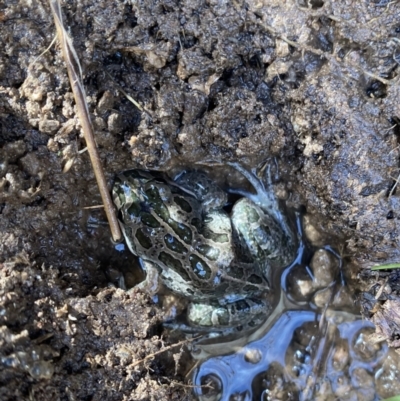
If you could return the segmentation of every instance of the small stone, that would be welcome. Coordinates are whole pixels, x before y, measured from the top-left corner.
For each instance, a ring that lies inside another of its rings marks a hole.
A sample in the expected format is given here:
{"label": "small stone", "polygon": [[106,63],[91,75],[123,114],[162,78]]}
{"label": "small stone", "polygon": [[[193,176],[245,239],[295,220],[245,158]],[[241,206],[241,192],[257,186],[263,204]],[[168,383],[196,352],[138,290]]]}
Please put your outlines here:
{"label": "small stone", "polygon": [[350,359],[349,348],[347,341],[341,341],[336,345],[332,358],[332,365],[334,369],[338,371],[342,371],[346,368],[349,363]]}
{"label": "small stone", "polygon": [[349,287],[345,286],[346,287],[341,287],[335,295],[333,301],[333,306],[339,309],[343,308],[347,308],[354,304],[354,299],[352,295],[350,292]]}
{"label": "small stone", "polygon": [[244,358],[246,361],[247,362],[254,364],[256,364],[260,362],[262,358],[262,354],[260,350],[258,349],[247,349],[245,352]]}
{"label": "small stone", "polygon": [[372,327],[368,327],[362,329],[356,333],[354,337],[352,346],[355,353],[363,362],[369,362],[378,358],[379,355],[382,350],[382,346],[381,343],[375,343],[369,340],[369,336],[374,333],[374,329]]}
{"label": "small stone", "polygon": [[12,142],[5,144],[5,145],[2,150],[2,155],[4,156],[4,160],[6,160],[11,163],[15,163],[27,150],[26,148],[26,144],[21,140],[13,142]]}
{"label": "small stone", "polygon": [[375,375],[376,380],[375,383],[376,387],[376,391],[379,397],[383,399],[391,397],[400,394],[400,355],[396,353],[394,349],[390,349],[388,354],[384,361],[382,366]]}
{"label": "small stone", "polygon": [[365,369],[361,368],[357,368],[353,370],[351,380],[352,378],[352,383],[355,388],[373,388],[374,386],[374,382],[373,378]]}
{"label": "small stone", "polygon": [[300,266],[295,266],[290,272],[287,277],[287,283],[286,283],[288,291],[291,297],[298,301],[309,300],[310,295],[314,292],[312,281],[309,274],[304,267]]}
{"label": "small stone", "polygon": [[275,49],[277,57],[282,58],[283,58],[289,55],[290,53],[289,44],[286,42],[280,39],[276,39],[276,49]]}
{"label": "small stone", "polygon": [[202,391],[202,395],[207,399],[221,399],[219,398],[222,392],[223,388],[222,379],[221,381],[220,377],[215,374],[210,373],[202,377],[200,381],[202,387],[204,388],[200,391]]}
{"label": "small stone", "polygon": [[59,144],[52,138],[50,138],[47,144],[47,147],[49,151],[56,153],[59,149]]}
{"label": "small stone", "polygon": [[310,267],[313,272],[314,277],[313,281],[313,285],[315,289],[328,287],[337,277],[338,273],[338,263],[331,254],[327,251],[323,249],[318,249],[314,254],[310,263]]}
{"label": "small stone", "polygon": [[286,74],[291,66],[292,62],[283,61],[279,60],[275,60],[267,69],[266,71],[266,75],[265,80],[267,81],[271,81],[274,77],[279,75]]}
{"label": "small stone", "polygon": [[56,132],[60,126],[60,123],[56,120],[43,120],[39,122],[39,130],[44,133],[48,134],[52,134]]}
{"label": "small stone", "polygon": [[6,174],[8,170],[8,162],[0,153],[0,178],[4,177]]}
{"label": "small stone", "polygon": [[25,172],[31,176],[35,176],[39,173],[40,169],[40,163],[38,159],[34,153],[28,153],[18,161],[21,167]]}
{"label": "small stone", "polygon": [[27,114],[29,119],[35,119],[39,117],[40,115],[40,104],[37,102],[28,100],[26,104],[26,108]]}
{"label": "small stone", "polygon": [[291,120],[292,125],[295,132],[298,134],[306,133],[310,132],[311,128],[311,121],[307,118],[301,113],[298,113],[294,114]]}
{"label": "small stone", "polygon": [[307,297],[313,292],[313,288],[312,281],[310,280],[302,280],[300,279],[296,281],[297,287],[296,291],[294,291],[294,292],[303,297]]}
{"label": "small stone", "polygon": [[[354,400],[350,396],[351,386],[349,380],[349,378],[343,374],[341,374],[333,379],[332,382],[332,386],[334,393],[337,397],[346,397],[342,399],[350,400]],[[356,398],[355,398],[356,401],[358,399]]]}
{"label": "small stone", "polygon": [[317,229],[314,224],[312,224],[310,216],[306,215],[303,218],[303,223],[304,231],[305,235],[307,238],[313,245],[317,246],[322,244],[322,240],[323,238],[321,234]]}
{"label": "small stone", "polygon": [[32,378],[37,379],[47,379],[47,380],[51,378],[54,372],[54,368],[52,364],[50,362],[37,360],[39,361],[37,361],[33,362],[28,371]]}
{"label": "small stone", "polygon": [[125,346],[121,346],[120,348],[116,350],[115,354],[120,360],[120,364],[123,366],[125,366],[131,363],[132,361],[132,352]]}
{"label": "small stone", "polygon": [[109,117],[107,122],[109,131],[112,133],[120,133],[122,129],[122,119],[120,114],[116,113],[112,113]]}
{"label": "small stone", "polygon": [[103,118],[96,116],[98,117],[94,116],[93,115],[92,120],[93,124],[96,131],[99,131],[106,130],[106,124]]}
{"label": "small stone", "polygon": [[323,378],[320,382],[315,395],[315,401],[328,401],[332,400],[332,401],[336,399],[332,392],[332,387],[330,382],[327,378]]}
{"label": "small stone", "polygon": [[105,91],[99,101],[96,108],[98,113],[101,115],[112,109],[114,105],[114,95],[109,91]]}
{"label": "small stone", "polygon": [[332,293],[332,289],[330,288],[325,288],[323,289],[318,291],[314,294],[313,301],[315,305],[319,308],[323,308],[328,304],[331,299]]}

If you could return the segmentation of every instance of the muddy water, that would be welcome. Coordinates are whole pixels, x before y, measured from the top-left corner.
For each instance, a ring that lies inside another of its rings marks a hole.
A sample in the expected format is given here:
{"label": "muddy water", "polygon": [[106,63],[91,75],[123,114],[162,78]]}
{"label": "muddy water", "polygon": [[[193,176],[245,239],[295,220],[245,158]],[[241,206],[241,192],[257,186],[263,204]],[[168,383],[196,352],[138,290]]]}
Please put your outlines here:
{"label": "muddy water", "polygon": [[398,387],[396,375],[400,365],[400,356],[388,348],[386,343],[373,343],[367,339],[374,331],[373,324],[362,319],[354,302],[354,297],[343,276],[346,267],[338,254],[330,247],[314,248],[302,242],[296,260],[282,272],[277,273],[274,280],[280,296],[272,314],[254,333],[239,335],[232,341],[223,341],[193,347],[193,355],[201,361],[193,373],[194,393],[199,401],[287,400],[376,400],[395,395]]}
{"label": "muddy water", "polygon": [[[191,378],[196,398],[201,401],[291,400],[380,400],[400,393],[398,381],[400,365],[400,356],[387,346],[385,342],[373,342],[374,325],[359,315],[360,307],[357,303],[353,285],[348,278],[351,270],[336,249],[340,248],[340,241],[324,238],[313,226],[311,217],[297,212],[288,214],[293,218],[290,224],[299,241],[296,258],[289,266],[273,271],[271,287],[274,298],[272,312],[261,326],[256,328],[233,328],[227,336],[212,337],[210,333],[192,346],[192,356],[198,361]],[[164,292],[161,296],[164,309],[168,309]],[[181,312],[188,305],[185,301],[181,300]],[[175,298],[169,308],[176,310]],[[121,285],[119,276],[112,280]],[[125,273],[125,283],[130,287]],[[175,330],[178,325],[170,324]],[[128,270],[133,270],[130,263]]]}

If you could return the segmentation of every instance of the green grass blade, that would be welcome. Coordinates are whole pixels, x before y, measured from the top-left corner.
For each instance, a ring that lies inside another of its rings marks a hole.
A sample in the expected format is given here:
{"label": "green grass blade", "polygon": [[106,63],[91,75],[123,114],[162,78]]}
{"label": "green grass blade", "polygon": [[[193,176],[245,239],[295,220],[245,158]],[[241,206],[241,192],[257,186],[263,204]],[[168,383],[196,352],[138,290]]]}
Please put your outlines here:
{"label": "green grass blade", "polygon": [[[370,269],[372,270],[378,270],[393,269],[400,268],[400,263],[391,263],[393,264],[388,264],[375,266]],[[399,401],[400,401],[400,399],[398,400]],[[390,401],[392,401],[391,399]]]}
{"label": "green grass blade", "polygon": [[400,401],[400,395],[398,395],[390,398],[388,398],[386,399],[381,401]]}

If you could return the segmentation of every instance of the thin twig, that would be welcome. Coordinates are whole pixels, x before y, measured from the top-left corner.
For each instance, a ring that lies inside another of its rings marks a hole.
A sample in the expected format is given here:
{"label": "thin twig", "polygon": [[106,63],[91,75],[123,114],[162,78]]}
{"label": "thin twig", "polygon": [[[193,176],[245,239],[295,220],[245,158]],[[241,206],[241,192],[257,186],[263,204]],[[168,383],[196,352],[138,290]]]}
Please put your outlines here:
{"label": "thin twig", "polygon": [[400,173],[395,182],[395,183],[390,191],[388,195],[388,198],[390,198],[393,194],[395,190],[399,183],[400,179]]}
{"label": "thin twig", "polygon": [[103,208],[105,206],[101,205],[93,205],[95,206],[91,206],[83,207],[84,210],[97,209]]}
{"label": "thin twig", "polygon": [[50,4],[54,19],[64,59],[66,63],[70,84],[73,92],[78,112],[78,116],[81,124],[88,150],[93,169],[109,224],[113,240],[117,242],[121,240],[122,236],[111,197],[106,182],[99,155],[97,149],[92,125],[90,119],[84,88],[82,82],[82,75],[79,60],[70,38],[65,30],[62,17],[61,6],[58,0],[50,0]]}
{"label": "thin twig", "polygon": [[[287,43],[291,46],[300,50],[307,51],[319,56],[324,57],[328,60],[335,62],[336,60],[333,55],[332,55],[327,52],[312,47],[303,43],[299,43],[288,39],[285,35],[281,34],[276,30],[267,24],[261,25],[269,32]],[[364,70],[362,66],[354,63],[349,63],[348,61],[348,65],[349,65],[355,68],[362,73],[368,76],[377,80],[386,85],[390,85],[391,83],[390,81],[378,75],[368,71]]]}
{"label": "thin twig", "polygon": [[122,92],[128,99],[130,101],[141,111],[144,111],[143,107],[139,103],[123,90],[120,86],[116,84],[112,76],[105,70],[105,73],[110,77],[108,78],[112,79],[115,84],[116,85],[118,86],[118,90]]}
{"label": "thin twig", "polygon": [[156,352],[152,353],[148,355],[144,358],[138,361],[136,361],[129,365],[129,369],[130,368],[134,367],[147,360],[150,359],[159,354],[161,354],[169,350],[196,340],[200,338],[202,336],[198,336],[190,339],[186,339],[179,342],[166,347]]}
{"label": "thin twig", "polygon": [[105,70],[105,72],[113,82],[117,89],[119,91],[133,104],[141,111],[146,113],[150,117],[152,118],[153,117],[151,112],[145,108],[131,96],[118,84],[107,70]]}
{"label": "thin twig", "polygon": [[33,66],[40,57],[50,50],[50,49],[56,41],[57,37],[57,35],[55,35],[52,41],[48,47],[40,54],[36,57],[34,61],[31,63],[29,67]]}

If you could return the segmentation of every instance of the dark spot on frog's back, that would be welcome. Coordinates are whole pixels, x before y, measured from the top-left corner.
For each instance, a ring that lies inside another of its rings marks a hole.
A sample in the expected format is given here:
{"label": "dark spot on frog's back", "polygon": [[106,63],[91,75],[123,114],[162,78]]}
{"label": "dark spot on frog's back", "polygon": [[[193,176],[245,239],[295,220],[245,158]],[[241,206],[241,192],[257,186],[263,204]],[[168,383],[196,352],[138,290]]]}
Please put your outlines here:
{"label": "dark spot on frog's back", "polygon": [[200,232],[202,227],[202,223],[200,219],[198,218],[193,218],[190,223],[191,225],[192,226],[196,228],[198,232]]}
{"label": "dark spot on frog's back", "polygon": [[176,259],[168,253],[164,252],[160,252],[159,256],[159,260],[167,267],[175,271],[186,281],[191,281],[191,280],[186,270],[180,261]]}
{"label": "dark spot on frog's back", "polygon": [[157,188],[153,185],[150,186],[150,187],[146,189],[145,194],[147,197],[149,203],[156,214],[165,221],[167,222],[170,217],[168,209],[165,205],[161,197]]}
{"label": "dark spot on frog's back", "polygon": [[136,232],[136,237],[141,246],[146,249],[150,249],[152,246],[152,242],[150,238],[143,232],[141,228],[138,228]]}
{"label": "dark spot on frog's back", "polygon": [[140,212],[140,214],[141,222],[146,225],[152,228],[156,228],[160,227],[160,223],[158,221],[154,216],[149,213],[144,212]]}
{"label": "dark spot on frog's back", "polygon": [[187,248],[183,246],[181,242],[176,238],[173,236],[169,234],[167,234],[164,236],[164,240],[167,247],[168,248],[173,251],[181,254],[182,255],[187,253],[188,252]]}
{"label": "dark spot on frog's back", "polygon": [[127,210],[128,215],[132,218],[134,217],[138,217],[140,213],[141,209],[138,203],[132,203]]}
{"label": "dark spot on frog's back", "polygon": [[242,290],[245,293],[249,293],[254,292],[258,290],[258,287],[250,285],[251,284],[248,284],[244,286]]}
{"label": "dark spot on frog's back", "polygon": [[[240,300],[235,303],[235,307],[236,311],[243,311],[250,310],[249,304],[244,300]],[[235,310],[232,310],[232,312],[235,312]]]}
{"label": "dark spot on frog's back", "polygon": [[262,278],[261,277],[261,276],[254,274],[253,274],[248,277],[248,281],[251,283],[258,284],[262,284],[263,282]]}
{"label": "dark spot on frog's back", "polygon": [[200,279],[205,280],[209,279],[211,275],[211,270],[207,264],[201,259],[197,256],[193,254],[188,257],[193,271]]}
{"label": "dark spot on frog's back", "polygon": [[180,208],[187,213],[191,213],[192,212],[192,208],[190,204],[183,198],[179,196],[175,196],[174,198],[174,202],[178,205],[179,205]]}
{"label": "dark spot on frog's back", "polygon": [[182,223],[177,222],[171,219],[168,222],[168,223],[179,237],[179,238],[185,242],[185,243],[190,245],[192,242],[192,232],[190,228],[184,224]]}

